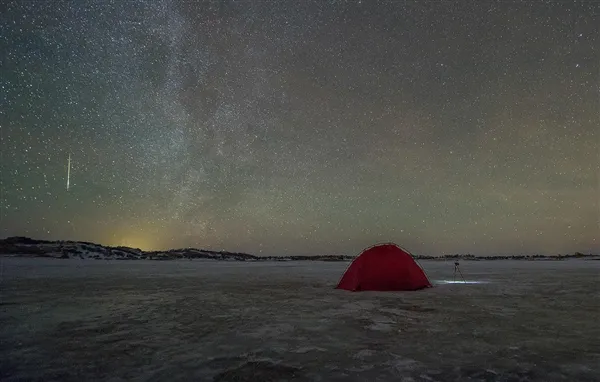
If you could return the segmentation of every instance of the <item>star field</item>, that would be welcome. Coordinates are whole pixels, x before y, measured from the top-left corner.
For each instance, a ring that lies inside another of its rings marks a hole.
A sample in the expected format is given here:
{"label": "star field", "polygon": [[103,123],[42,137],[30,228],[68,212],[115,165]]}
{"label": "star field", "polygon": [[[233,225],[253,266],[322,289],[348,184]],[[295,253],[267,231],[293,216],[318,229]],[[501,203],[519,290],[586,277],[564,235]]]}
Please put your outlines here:
{"label": "star field", "polygon": [[[214,1],[12,1],[2,7],[0,40],[3,56],[0,77],[2,146],[0,171],[2,209],[0,235],[79,240],[152,249],[194,247],[264,254],[353,254],[375,242],[392,241],[420,254],[472,253],[477,254],[533,253],[550,254],[600,250],[600,121],[599,116],[600,50],[598,2],[492,2],[470,3],[399,1]],[[71,188],[66,191],[67,157],[72,156]]]}

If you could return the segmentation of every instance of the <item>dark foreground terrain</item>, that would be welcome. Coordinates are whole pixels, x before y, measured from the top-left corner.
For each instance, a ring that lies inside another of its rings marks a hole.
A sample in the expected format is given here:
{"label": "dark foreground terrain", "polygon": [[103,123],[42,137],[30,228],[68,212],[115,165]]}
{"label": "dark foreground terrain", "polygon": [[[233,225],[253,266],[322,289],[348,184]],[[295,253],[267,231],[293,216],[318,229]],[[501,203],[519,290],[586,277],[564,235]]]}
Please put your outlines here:
{"label": "dark foreground terrain", "polygon": [[467,284],[447,283],[453,279],[453,262],[420,261],[436,288],[415,292],[391,293],[354,293],[332,289],[348,264],[344,262],[289,262],[141,261],[136,262],[13,258],[1,258],[0,361],[0,381],[17,381],[351,381],[600,381],[600,326],[598,322],[600,261],[573,260],[546,262],[509,261],[460,263]]}

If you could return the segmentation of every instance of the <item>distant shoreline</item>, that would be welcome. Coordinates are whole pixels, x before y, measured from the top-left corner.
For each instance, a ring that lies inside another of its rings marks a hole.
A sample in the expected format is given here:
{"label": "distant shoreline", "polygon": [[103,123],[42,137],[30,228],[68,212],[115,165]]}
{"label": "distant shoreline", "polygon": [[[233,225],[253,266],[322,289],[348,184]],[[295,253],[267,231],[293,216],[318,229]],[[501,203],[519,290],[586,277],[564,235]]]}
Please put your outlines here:
{"label": "distant shoreline", "polygon": [[[220,261],[351,261],[358,256],[342,255],[316,255],[294,256],[258,256],[245,253],[222,251],[205,250],[193,248],[174,249],[163,251],[144,251],[140,249],[121,246],[117,247],[106,246],[90,242],[72,241],[53,241],[32,239],[27,237],[11,237],[0,240],[0,256],[41,258],[109,260],[152,260],[163,261],[183,259],[185,260],[202,259]],[[502,260],[555,261],[570,259],[600,260],[600,255],[576,253],[571,254],[547,255],[516,255],[494,256],[478,256],[470,254],[458,254],[435,256],[414,255],[414,259],[421,260],[448,261],[453,260],[482,261]]]}

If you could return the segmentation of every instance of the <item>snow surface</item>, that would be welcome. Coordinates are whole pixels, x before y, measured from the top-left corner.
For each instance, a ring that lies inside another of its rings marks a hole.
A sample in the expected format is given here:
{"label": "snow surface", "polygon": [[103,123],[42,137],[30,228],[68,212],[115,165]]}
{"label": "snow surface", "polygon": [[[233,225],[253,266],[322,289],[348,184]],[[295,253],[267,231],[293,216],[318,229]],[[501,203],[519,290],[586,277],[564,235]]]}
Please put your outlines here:
{"label": "snow surface", "polygon": [[0,257],[0,380],[210,381],[600,381],[600,326],[596,323],[600,306],[600,261],[462,261],[460,266],[467,283],[453,283],[454,261],[420,261],[435,288],[414,292],[347,292],[333,289],[349,262],[227,262],[205,261],[105,261]]}

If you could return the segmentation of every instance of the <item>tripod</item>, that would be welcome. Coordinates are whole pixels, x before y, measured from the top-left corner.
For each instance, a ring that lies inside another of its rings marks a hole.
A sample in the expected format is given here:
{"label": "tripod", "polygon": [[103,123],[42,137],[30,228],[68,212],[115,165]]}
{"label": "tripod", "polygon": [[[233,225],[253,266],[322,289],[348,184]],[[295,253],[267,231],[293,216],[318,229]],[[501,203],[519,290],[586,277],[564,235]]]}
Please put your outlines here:
{"label": "tripod", "polygon": [[461,278],[462,278],[463,282],[467,283],[466,282],[466,280],[465,280],[463,275],[459,267],[459,262],[457,261],[455,262],[454,273],[454,280],[452,281],[456,282],[456,276],[457,272],[459,273]]}

